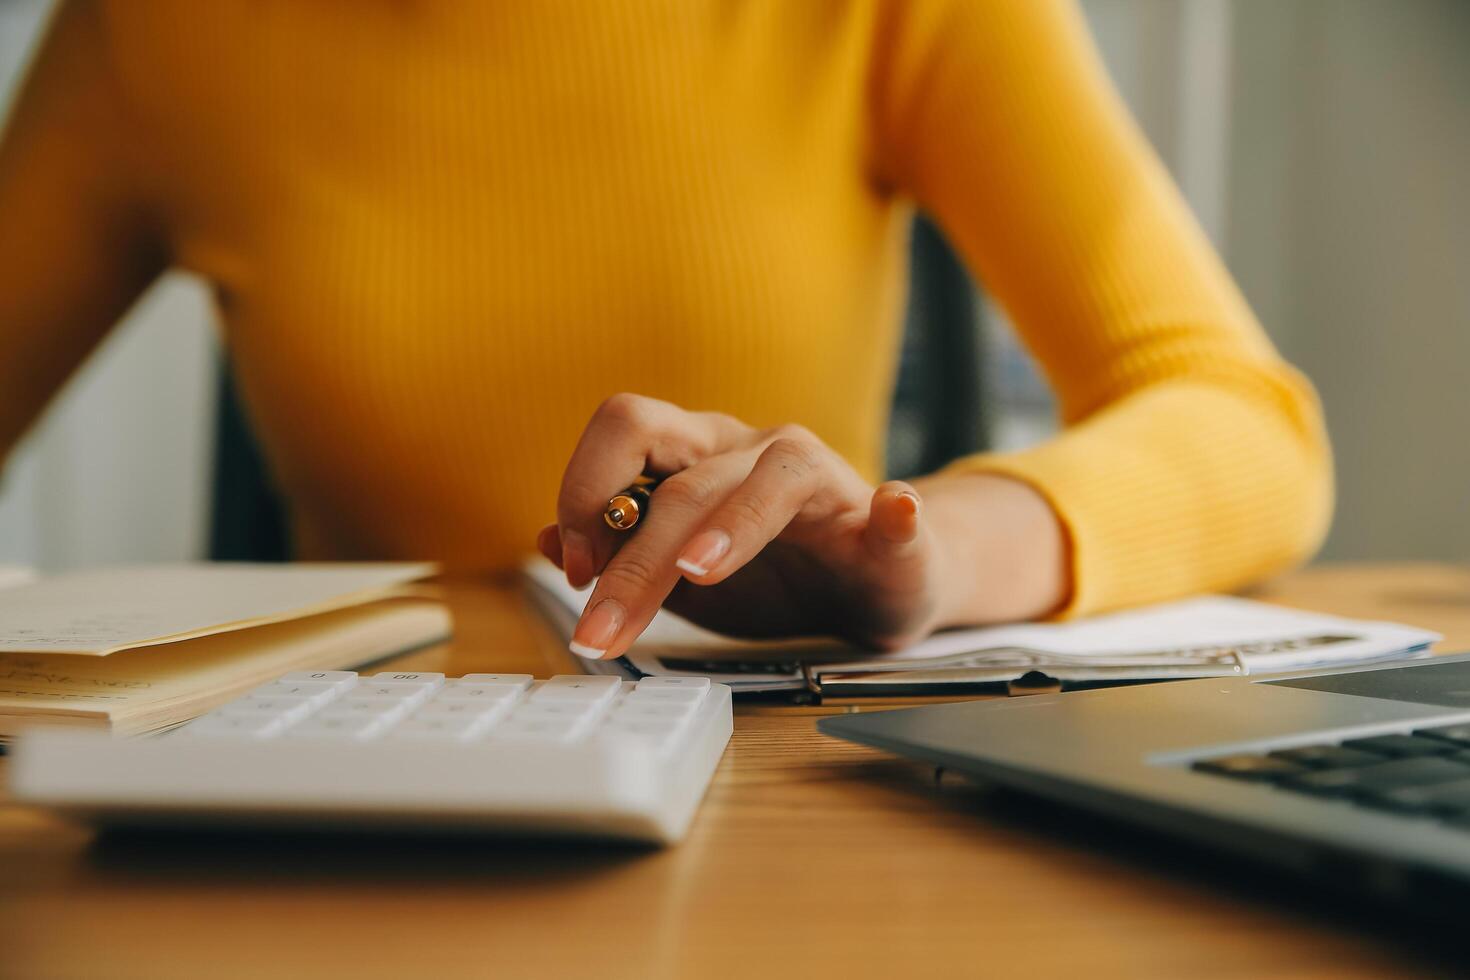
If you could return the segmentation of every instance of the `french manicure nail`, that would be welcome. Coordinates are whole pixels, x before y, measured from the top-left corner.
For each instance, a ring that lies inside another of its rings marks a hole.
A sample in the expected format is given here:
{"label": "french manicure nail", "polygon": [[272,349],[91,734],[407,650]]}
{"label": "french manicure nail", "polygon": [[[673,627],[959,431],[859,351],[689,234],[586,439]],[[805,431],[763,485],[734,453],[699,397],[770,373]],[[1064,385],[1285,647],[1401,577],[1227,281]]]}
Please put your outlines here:
{"label": "french manicure nail", "polygon": [[708,575],[710,571],[729,550],[731,546],[731,539],[728,533],[719,529],[709,529],[699,534],[689,543],[676,561],[676,567],[698,577]]}
{"label": "french manicure nail", "polygon": [[625,619],[625,613],[620,603],[613,599],[603,599],[586,612],[575,630],[569,649],[574,653],[587,659],[600,659],[605,656],[608,648],[620,632]]}

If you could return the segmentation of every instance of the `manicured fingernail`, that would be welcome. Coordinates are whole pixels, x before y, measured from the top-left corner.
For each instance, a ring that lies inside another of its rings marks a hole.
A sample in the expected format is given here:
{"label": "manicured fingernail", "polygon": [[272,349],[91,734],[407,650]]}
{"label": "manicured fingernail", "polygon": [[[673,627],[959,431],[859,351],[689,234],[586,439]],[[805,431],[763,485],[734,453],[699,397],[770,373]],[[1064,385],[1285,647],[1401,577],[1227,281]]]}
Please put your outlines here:
{"label": "manicured fingernail", "polygon": [[731,539],[728,533],[719,529],[708,529],[691,540],[675,563],[679,569],[699,577],[707,575],[714,566],[730,549]]}
{"label": "manicured fingernail", "polygon": [[920,511],[921,501],[917,494],[911,491],[902,491],[897,494],[900,501],[905,501],[908,513],[912,514],[916,514]]}
{"label": "manicured fingernail", "polygon": [[569,584],[576,588],[583,588],[593,578],[593,562],[591,548],[586,536],[573,529],[564,529],[561,534],[563,565]]}
{"label": "manicured fingernail", "polygon": [[620,631],[625,620],[625,611],[617,600],[603,599],[584,614],[575,631],[569,647],[572,652],[587,659],[602,659],[606,654],[607,650]]}

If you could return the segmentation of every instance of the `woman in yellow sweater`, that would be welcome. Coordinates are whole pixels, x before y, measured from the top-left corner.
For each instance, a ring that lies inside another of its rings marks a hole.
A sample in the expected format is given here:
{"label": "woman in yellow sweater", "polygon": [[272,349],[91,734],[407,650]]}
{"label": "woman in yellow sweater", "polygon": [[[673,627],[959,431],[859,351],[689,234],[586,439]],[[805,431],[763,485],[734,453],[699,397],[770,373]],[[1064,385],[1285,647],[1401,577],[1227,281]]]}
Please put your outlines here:
{"label": "woman in yellow sweater", "polygon": [[[436,557],[458,567],[505,567],[538,543],[580,585],[602,571],[574,644],[590,657],[622,653],[663,600],[715,626],[750,632],[836,632],[883,646],[947,625],[1085,612],[1242,583],[1303,558],[1322,537],[1331,507],[1329,454],[1311,387],[1277,356],[1106,80],[1077,8],[1060,0],[554,0],[533,2],[264,0],[67,0],[57,14],[0,146],[0,447],[13,444],[53,392],[138,294],[169,265],[192,269],[212,283],[250,412],[291,508],[297,552],[309,558]],[[970,457],[913,484],[876,484],[894,368],[907,227],[915,203],[934,215],[1025,336],[1058,393],[1066,431],[1027,452]],[[599,520],[606,499],[644,470],[665,476],[649,521],[622,545]]]}

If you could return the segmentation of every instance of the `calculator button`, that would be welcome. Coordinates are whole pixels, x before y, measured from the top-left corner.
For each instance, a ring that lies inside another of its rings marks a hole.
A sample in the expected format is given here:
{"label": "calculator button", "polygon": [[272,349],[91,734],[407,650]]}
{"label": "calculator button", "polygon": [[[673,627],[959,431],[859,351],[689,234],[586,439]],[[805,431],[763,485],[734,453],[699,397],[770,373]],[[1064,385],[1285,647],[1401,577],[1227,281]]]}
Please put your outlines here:
{"label": "calculator button", "polygon": [[388,685],[393,684],[418,685],[436,688],[442,685],[445,680],[445,675],[441,673],[409,672],[380,672],[365,682],[371,685]]}
{"label": "calculator button", "polygon": [[617,730],[640,734],[657,735],[674,734],[684,727],[674,720],[651,718],[627,718],[613,717],[608,720],[604,727],[607,730]]}
{"label": "calculator button", "polygon": [[394,739],[406,739],[426,741],[462,741],[472,738],[487,726],[484,717],[469,716],[463,717],[451,716],[417,717],[406,720],[388,730],[387,737]]}
{"label": "calculator button", "polygon": [[521,720],[512,718],[490,730],[489,737],[491,741],[538,742],[565,743],[573,740],[582,726],[575,722],[547,719]]}
{"label": "calculator button", "polygon": [[342,703],[349,703],[361,701],[400,701],[413,707],[427,700],[433,692],[430,687],[420,684],[403,683],[399,684],[379,684],[375,682],[367,682],[357,686],[344,698]]}
{"label": "calculator button", "polygon": [[368,717],[336,716],[312,718],[287,730],[287,736],[294,738],[316,738],[332,740],[352,740],[373,738],[387,726],[383,717]]}
{"label": "calculator button", "polygon": [[589,704],[585,702],[554,702],[549,703],[533,702],[521,705],[510,716],[509,721],[530,721],[549,720],[567,723],[580,723],[591,719],[601,708],[601,704]]}
{"label": "calculator button", "polygon": [[438,702],[476,701],[515,701],[518,697],[521,688],[498,684],[467,684],[461,681],[454,681],[440,690],[434,700]]}
{"label": "calculator button", "polygon": [[593,676],[561,675],[549,679],[531,694],[531,701],[536,702],[565,701],[590,702],[604,702],[620,692],[621,682],[618,678],[609,676]]}
{"label": "calculator button", "polygon": [[420,707],[415,713],[414,718],[447,717],[479,718],[499,715],[509,708],[511,699],[503,699],[468,701],[448,701],[441,699],[436,699]]}
{"label": "calculator button", "polygon": [[690,687],[653,686],[655,687],[636,687],[628,696],[628,702],[650,703],[678,703],[694,705],[703,700],[707,690]]}
{"label": "calculator button", "polygon": [[464,674],[456,683],[468,685],[486,685],[505,686],[522,691],[530,687],[533,681],[531,674],[476,673]]}
{"label": "calculator button", "polygon": [[288,722],[296,721],[306,716],[314,706],[311,702],[298,699],[247,698],[221,706],[217,713],[228,717],[235,716],[273,716]]}
{"label": "calculator button", "polygon": [[632,721],[654,719],[681,721],[691,716],[696,707],[690,702],[675,702],[641,701],[630,698],[618,706],[611,716],[613,720],[627,720]]}
{"label": "calculator button", "polygon": [[346,699],[332,703],[321,710],[318,717],[401,717],[411,709],[410,703],[402,699],[374,698],[376,699]]}
{"label": "calculator button", "polygon": [[253,699],[263,698],[297,700],[306,701],[314,705],[325,703],[344,689],[336,684],[321,682],[297,682],[277,681],[252,690],[246,697]]}
{"label": "calculator button", "polygon": [[316,682],[333,684],[335,686],[349,688],[356,685],[359,681],[359,676],[356,672],[348,671],[298,671],[284,674],[276,683]]}
{"label": "calculator button", "polygon": [[647,677],[637,681],[637,690],[641,691],[658,688],[687,688],[705,691],[709,689],[711,682],[708,677],[664,677]]}
{"label": "calculator button", "polygon": [[277,715],[223,715],[218,713],[205,716],[181,728],[179,734],[206,737],[269,738],[285,729],[287,723]]}
{"label": "calculator button", "polygon": [[663,719],[620,719],[612,718],[597,731],[598,739],[611,741],[628,740],[644,743],[657,750],[667,750],[674,745],[684,726],[678,723]]}

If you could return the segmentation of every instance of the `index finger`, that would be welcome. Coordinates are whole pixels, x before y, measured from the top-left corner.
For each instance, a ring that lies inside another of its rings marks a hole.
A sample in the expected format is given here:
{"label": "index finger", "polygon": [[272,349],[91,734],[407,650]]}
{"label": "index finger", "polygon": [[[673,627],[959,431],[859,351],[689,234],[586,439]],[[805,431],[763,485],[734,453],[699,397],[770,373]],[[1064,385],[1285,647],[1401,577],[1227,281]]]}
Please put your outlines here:
{"label": "index finger", "polygon": [[658,507],[650,516],[649,525],[627,543],[609,563],[593,590],[570,640],[570,649],[579,656],[595,659],[620,656],[650,622],[681,576],[674,560],[691,532],[748,473],[753,461],[748,452],[717,455],[666,480],[653,495]]}
{"label": "index finger", "polygon": [[752,431],[731,417],[711,412],[689,412],[671,403],[637,395],[619,394],[609,398],[598,407],[582,434],[563,475],[557,505],[557,520],[562,546],[563,567],[572,586],[580,588],[597,575],[620,544],[621,535],[606,526],[602,516],[608,500],[644,473],[663,475],[679,472],[706,458],[742,444]]}

